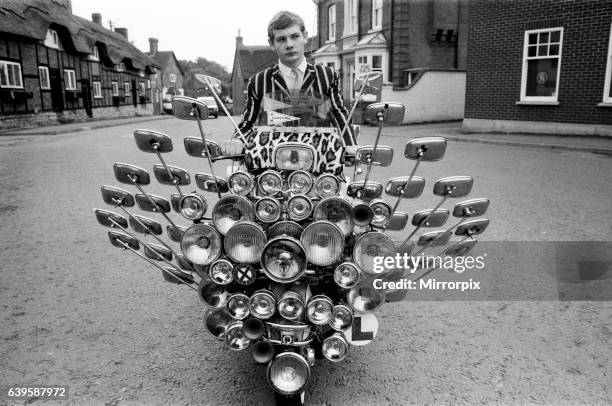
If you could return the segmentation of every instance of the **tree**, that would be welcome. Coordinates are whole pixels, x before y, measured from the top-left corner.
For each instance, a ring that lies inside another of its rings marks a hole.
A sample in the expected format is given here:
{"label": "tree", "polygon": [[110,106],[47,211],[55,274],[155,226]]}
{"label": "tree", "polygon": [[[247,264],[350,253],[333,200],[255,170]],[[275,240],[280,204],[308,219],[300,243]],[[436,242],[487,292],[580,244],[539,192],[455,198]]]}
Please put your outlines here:
{"label": "tree", "polygon": [[206,96],[211,94],[204,84],[196,80],[194,75],[198,73],[212,76],[220,80],[222,83],[220,96],[229,95],[231,90],[231,78],[230,74],[225,67],[216,62],[208,60],[202,57],[198,57],[196,61],[180,60],[179,63],[184,73],[183,87],[186,95],[192,97]]}

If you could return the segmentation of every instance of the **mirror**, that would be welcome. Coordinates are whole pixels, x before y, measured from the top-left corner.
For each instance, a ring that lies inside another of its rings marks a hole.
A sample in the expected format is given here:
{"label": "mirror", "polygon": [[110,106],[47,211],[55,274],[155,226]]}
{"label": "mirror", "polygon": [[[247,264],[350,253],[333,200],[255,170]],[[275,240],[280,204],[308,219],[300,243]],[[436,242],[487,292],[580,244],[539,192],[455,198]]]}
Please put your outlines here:
{"label": "mirror", "polygon": [[149,243],[149,244],[144,245],[144,250],[145,256],[150,259],[157,260],[161,260],[160,256],[167,260],[171,261],[173,257],[172,251],[165,247],[161,245]]}
{"label": "mirror", "polygon": [[[162,235],[162,227],[160,223],[150,218],[138,215],[134,215],[130,218],[129,222],[132,229],[138,233],[147,234]],[[136,221],[136,217],[140,222]]]}
{"label": "mirror", "polygon": [[[189,137],[184,139],[184,145],[186,151],[189,156],[201,158],[206,156],[206,152],[204,148],[204,144],[201,138]],[[211,158],[214,159],[223,156],[221,149],[218,143],[211,140],[207,140],[208,149],[211,155]]]}
{"label": "mirror", "polygon": [[392,161],[393,157],[393,149],[387,146],[382,146],[378,145],[374,153],[374,146],[367,146],[359,147],[356,151],[356,159],[358,163],[364,164],[368,164],[372,159],[372,164],[374,165],[386,167],[390,165]]}
{"label": "mirror", "polygon": [[142,194],[137,194],[135,197],[136,202],[141,210],[149,212],[157,212],[166,213],[170,212],[170,203],[165,198],[158,196],[150,194],[146,195]]}
{"label": "mirror", "polygon": [[460,236],[472,236],[481,234],[485,231],[489,224],[489,219],[477,219],[475,220],[468,221],[458,226],[455,232],[455,235]]}
{"label": "mirror", "polygon": [[418,160],[428,162],[439,161],[444,157],[447,143],[445,139],[441,137],[427,137],[421,138],[414,139],[408,142],[405,148],[405,152],[404,154],[407,159]]}
{"label": "mirror", "polygon": [[200,120],[204,120],[208,118],[208,109],[206,104],[193,98],[188,97],[184,96],[174,96],[172,99],[172,103],[173,115],[177,118],[185,120],[196,120],[196,111]]}
{"label": "mirror", "polygon": [[437,180],[435,184],[434,183],[433,193],[438,196],[444,196],[454,198],[465,197],[470,193],[473,185],[473,178],[470,176],[454,176]]}
{"label": "mirror", "polygon": [[[195,178],[197,186],[201,189],[208,192],[221,193],[227,193],[229,190],[227,182],[223,178],[217,177],[217,181],[216,183],[214,177],[209,174],[204,173],[202,174],[196,174]],[[217,187],[217,182],[220,185]],[[219,187],[220,190],[216,190]]]}
{"label": "mirror", "polygon": [[450,214],[449,210],[443,209],[438,209],[434,212],[431,210],[426,210],[418,212],[413,216],[412,221],[412,226],[429,227],[439,227],[444,225]]}
{"label": "mirror", "polygon": [[127,248],[119,242],[122,242],[128,245],[131,249],[136,250],[140,249],[140,245],[137,240],[130,236],[126,234],[112,230],[108,232],[109,239],[112,245],[119,248]]}
{"label": "mirror", "polygon": [[395,212],[390,218],[385,228],[386,230],[395,231],[399,231],[404,229],[407,225],[409,216],[405,213],[401,212]]}
{"label": "mirror", "polygon": [[[409,290],[407,289],[398,288],[392,289],[389,288],[384,290],[385,294],[385,300],[387,303],[400,301],[406,298],[407,294]],[[401,269],[392,270],[386,275],[381,279],[385,282],[393,282],[397,283],[402,281],[405,277],[405,269],[401,268]],[[400,286],[399,284],[395,286]]]}
{"label": "mirror", "polygon": [[183,255],[180,254],[176,255],[176,260],[178,264],[178,266],[182,269],[190,272],[195,271],[194,265],[189,261],[183,256]]}
{"label": "mirror", "polygon": [[411,198],[415,198],[421,196],[425,185],[425,179],[419,176],[413,176],[412,179],[406,175],[405,177],[399,177],[391,178],[385,187],[385,190],[388,195],[396,197]]}
{"label": "mirror", "polygon": [[134,207],[135,203],[134,197],[126,190],[106,185],[101,187],[101,191],[102,197],[105,203],[112,205],[120,205],[124,207]]}
{"label": "mirror", "polygon": [[401,124],[403,121],[405,110],[404,104],[392,102],[386,103],[383,102],[379,103],[374,103],[369,105],[366,110],[366,120],[377,125],[380,119],[387,125]]}
{"label": "mirror", "polygon": [[171,152],[173,150],[173,146],[171,138],[165,134],[156,131],[139,129],[134,131],[134,135],[137,147],[143,152],[156,153],[156,152],[163,153]]}
{"label": "mirror", "polygon": [[116,213],[109,211],[101,209],[94,209],[94,211],[97,221],[102,225],[106,227],[117,227],[117,225],[111,221],[111,219],[118,223],[121,228],[127,229],[128,223],[126,218]]}
{"label": "mirror", "polygon": [[445,255],[450,256],[463,256],[470,252],[474,247],[477,243],[477,240],[465,240],[458,243],[448,248],[444,253]]}
{"label": "mirror", "polygon": [[[165,267],[166,272],[162,271],[162,275],[165,281],[170,283],[179,284],[183,283],[190,284],[196,283],[193,276],[184,272],[180,272],[175,269],[169,267]],[[177,278],[175,278],[168,274],[169,273],[176,276]],[[178,277],[180,281],[177,279]]]}
{"label": "mirror", "polygon": [[417,245],[424,247],[431,247],[444,246],[449,242],[452,235],[452,232],[445,230],[436,231],[425,233],[418,238]]}
{"label": "mirror", "polygon": [[170,197],[171,206],[174,211],[178,213],[180,213],[180,207],[181,195],[177,193],[173,193]]}
{"label": "mirror", "polygon": [[454,208],[452,214],[455,217],[463,217],[467,218],[472,217],[477,217],[485,214],[488,208],[489,204],[489,199],[485,198],[480,198],[478,199],[473,199],[458,203]]}
{"label": "mirror", "polygon": [[[167,165],[167,167],[177,181],[179,186],[184,186],[189,185],[191,181],[189,173],[183,169],[175,166]],[[174,185],[173,180],[169,175],[168,172],[164,166],[160,164],[156,164],[158,165],[154,165],[154,173],[155,177],[159,183],[166,185]]]}
{"label": "mirror", "polygon": [[187,227],[177,225],[176,227],[172,225],[168,225],[166,230],[170,239],[174,242],[176,242],[180,243],[183,235],[184,233],[187,229]]}
{"label": "mirror", "polygon": [[148,173],[145,169],[135,166],[123,163],[115,163],[113,166],[114,173],[117,180],[122,183],[129,184],[133,184],[132,179],[136,184],[143,185],[150,185],[150,178]]}
{"label": "mirror", "polygon": [[355,181],[357,182],[353,182],[347,186],[347,194],[349,197],[362,199],[363,200],[370,200],[379,198],[382,194],[383,189],[383,185],[378,182],[369,182],[365,186],[363,182]]}

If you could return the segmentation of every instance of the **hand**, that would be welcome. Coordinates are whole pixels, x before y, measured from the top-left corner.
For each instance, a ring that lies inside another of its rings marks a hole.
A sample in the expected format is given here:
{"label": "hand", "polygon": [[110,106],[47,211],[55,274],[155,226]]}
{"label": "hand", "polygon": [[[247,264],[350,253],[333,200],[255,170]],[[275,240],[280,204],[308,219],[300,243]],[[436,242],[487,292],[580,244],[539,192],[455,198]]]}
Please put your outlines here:
{"label": "hand", "polygon": [[243,153],[245,148],[244,144],[241,140],[237,139],[230,139],[232,140],[227,140],[220,143],[220,147],[221,151],[224,156],[229,156],[238,155]]}
{"label": "hand", "polygon": [[356,151],[358,147],[359,146],[346,146],[345,149],[345,154],[349,156],[353,156],[353,158],[356,154]]}

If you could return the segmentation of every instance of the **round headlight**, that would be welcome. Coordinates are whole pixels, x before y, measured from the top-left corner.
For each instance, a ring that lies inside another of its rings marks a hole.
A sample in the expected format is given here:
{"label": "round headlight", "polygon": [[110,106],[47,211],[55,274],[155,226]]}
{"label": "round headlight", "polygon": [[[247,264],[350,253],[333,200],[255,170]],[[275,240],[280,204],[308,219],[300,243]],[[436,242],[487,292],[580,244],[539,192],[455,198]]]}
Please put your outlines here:
{"label": "round headlight", "polygon": [[381,199],[377,199],[370,202],[369,205],[373,213],[373,217],[371,221],[371,224],[376,227],[382,227],[386,225],[391,215],[392,209],[388,203]]}
{"label": "round headlight", "polygon": [[266,242],[266,237],[264,232],[261,227],[254,223],[245,221],[237,223],[230,228],[227,233],[224,240],[224,248],[229,258],[236,262],[243,263],[254,263],[260,261],[260,256]]}
{"label": "round headlight", "polygon": [[240,195],[245,195],[249,194],[252,190],[254,186],[254,181],[253,177],[249,174],[242,171],[238,171],[231,174],[228,180],[229,188],[231,192]]}
{"label": "round headlight", "polygon": [[305,250],[300,242],[290,237],[276,237],[268,242],[264,248],[261,257],[261,263],[264,273],[271,279],[277,282],[288,283],[295,281],[304,273],[306,269],[307,259]]}
{"label": "round headlight", "polygon": [[288,200],[287,205],[287,211],[290,219],[295,221],[299,221],[303,220],[307,218],[311,215],[313,207],[312,202],[307,196],[303,195],[295,195]]}
{"label": "round headlight", "polygon": [[224,259],[219,259],[210,265],[209,270],[209,275],[212,280],[216,283],[220,285],[227,285],[233,281],[233,267],[232,263]]}
{"label": "round headlight", "polygon": [[342,232],[344,236],[348,236],[352,232],[353,224],[351,218],[351,206],[345,199],[338,197],[330,197],[321,200],[315,209],[314,214],[314,220],[326,220],[338,226]]}
{"label": "round headlight", "polygon": [[347,295],[347,301],[350,307],[356,311],[361,313],[372,312],[374,311],[382,305],[384,301],[383,293],[379,289],[374,289],[371,283],[365,283],[358,285],[350,290]]}
{"label": "round headlight", "polygon": [[189,194],[182,197],[179,204],[180,213],[185,219],[193,221],[201,219],[204,215],[206,211],[208,206],[206,200],[202,195],[193,193],[195,194]]}
{"label": "round headlight", "polygon": [[206,311],[204,321],[206,327],[209,333],[214,337],[220,340],[223,340],[225,336],[226,330],[231,321],[230,315],[228,313],[226,309],[222,308],[220,309],[210,309]]}
{"label": "round headlight", "polygon": [[333,304],[332,300],[328,297],[323,295],[317,295],[311,297],[307,305],[307,315],[308,319],[312,324],[319,325],[327,324],[330,320],[332,315],[333,308]]}
{"label": "round headlight", "polygon": [[289,187],[293,193],[303,194],[307,194],[312,188],[314,181],[312,175],[306,171],[300,170],[291,173],[288,178]]}
{"label": "round headlight", "polygon": [[257,272],[255,268],[251,264],[241,263],[234,266],[233,274],[233,278],[238,284],[246,286],[250,285],[256,281],[257,277]]}
{"label": "round headlight", "polygon": [[253,316],[263,320],[268,319],[273,316],[276,310],[276,300],[274,294],[270,291],[265,289],[257,291],[251,296],[250,303],[250,311]]}
{"label": "round headlight", "polygon": [[227,293],[222,286],[218,285],[211,280],[207,278],[202,278],[198,286],[198,293],[200,298],[205,305],[211,308],[219,309],[225,307],[227,300]]}
{"label": "round headlight", "polygon": [[255,210],[257,218],[261,221],[265,223],[270,223],[275,222],[279,219],[281,214],[281,210],[280,203],[275,199],[269,197],[265,197],[258,200],[255,204]]}
{"label": "round headlight", "polygon": [[334,333],[333,335],[327,338],[323,341],[322,348],[322,352],[325,357],[329,360],[333,362],[337,362],[341,361],[346,357],[348,350],[348,344],[344,336],[340,333]]}
{"label": "round headlight", "polygon": [[344,262],[336,267],[334,274],[334,279],[337,284],[342,288],[349,289],[353,287],[359,283],[360,277],[360,271],[355,264],[348,262]]}
{"label": "round headlight", "polygon": [[310,368],[305,358],[298,354],[293,352],[281,352],[268,364],[267,374],[268,380],[273,389],[281,394],[290,395],[298,393],[304,390],[308,381],[310,374]]}
{"label": "round headlight", "polygon": [[250,301],[248,296],[241,293],[237,293],[230,296],[227,301],[227,308],[229,313],[232,317],[236,319],[241,320],[245,319],[250,313],[249,306]]}
{"label": "round headlight", "polygon": [[334,330],[341,331],[351,326],[353,321],[353,313],[350,308],[344,305],[336,305],[333,309],[331,318],[329,324]]}
{"label": "round headlight", "polygon": [[367,232],[357,238],[356,242],[353,249],[353,256],[354,262],[358,265],[360,269],[369,274],[378,274],[384,272],[384,270],[375,271],[374,261],[376,257],[394,257],[396,252],[395,245],[389,236],[383,233],[377,232]]}
{"label": "round headlight", "polygon": [[243,321],[236,321],[228,326],[226,333],[225,340],[230,349],[238,351],[246,349],[250,345],[251,341],[244,335],[243,326]]}
{"label": "round headlight", "polygon": [[277,172],[272,170],[268,170],[260,175],[257,181],[259,188],[260,192],[265,195],[269,195],[273,196],[277,194],[282,190],[282,179],[281,175]]}
{"label": "round headlight", "polygon": [[340,183],[338,179],[334,176],[330,174],[321,174],[317,179],[315,183],[315,192],[319,197],[324,198],[336,196],[338,194],[340,187]]}
{"label": "round headlight", "polygon": [[270,226],[267,231],[269,240],[281,236],[285,236],[292,237],[299,240],[299,239],[304,228],[297,223],[289,220],[280,221]]}
{"label": "round headlight", "polygon": [[278,303],[277,308],[280,315],[284,318],[288,320],[295,320],[299,319],[302,315],[304,310],[304,302],[301,296],[297,292],[291,291],[286,291],[281,297]]}
{"label": "round headlight", "polygon": [[315,221],[305,228],[301,236],[300,240],[305,248],[307,257],[309,262],[315,265],[324,266],[330,265],[339,259],[342,254],[344,247],[344,236],[339,228],[335,225],[326,221]]}
{"label": "round headlight", "polygon": [[252,203],[246,198],[242,196],[233,195],[229,195],[223,197],[218,201],[213,209],[212,214],[213,223],[221,235],[225,235],[230,228],[239,221],[255,221],[255,211]]}
{"label": "round headlight", "polygon": [[191,262],[198,265],[208,265],[218,258],[221,253],[221,237],[214,227],[206,224],[196,224],[187,229],[182,236],[180,243],[181,250],[184,256]]}

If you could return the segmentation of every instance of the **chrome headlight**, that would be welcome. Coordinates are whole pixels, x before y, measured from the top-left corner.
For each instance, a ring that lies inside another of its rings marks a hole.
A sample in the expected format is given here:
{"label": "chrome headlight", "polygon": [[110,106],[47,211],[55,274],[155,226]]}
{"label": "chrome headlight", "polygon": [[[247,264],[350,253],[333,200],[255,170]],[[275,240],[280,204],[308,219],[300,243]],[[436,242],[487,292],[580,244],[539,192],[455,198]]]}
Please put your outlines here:
{"label": "chrome headlight", "polygon": [[255,211],[252,203],[246,198],[242,196],[233,195],[229,195],[223,197],[218,201],[213,209],[212,214],[213,223],[221,235],[225,235],[233,225],[240,221],[255,221]]}
{"label": "chrome headlight", "polygon": [[255,210],[257,218],[261,221],[265,223],[270,223],[275,222],[279,219],[281,214],[281,210],[280,203],[275,199],[269,197],[265,197],[258,200],[255,204]]}
{"label": "chrome headlight", "polygon": [[380,232],[368,232],[358,237],[353,249],[353,256],[354,262],[358,265],[360,269],[369,274],[377,274],[385,271],[374,271],[374,259],[377,257],[394,257],[396,252],[395,245],[389,236]]}
{"label": "chrome headlight", "polygon": [[250,302],[250,311],[253,316],[262,319],[268,319],[273,316],[276,310],[276,300],[274,294],[268,290],[265,289],[256,291],[251,297]]}
{"label": "chrome headlight", "polygon": [[219,259],[210,265],[209,270],[209,275],[212,281],[220,285],[227,285],[233,281],[233,267],[232,263],[224,259]]}
{"label": "chrome headlight", "polygon": [[334,333],[333,335],[327,338],[323,341],[322,348],[322,353],[329,361],[336,362],[342,361],[346,357],[348,350],[348,344],[344,336],[340,333]]}
{"label": "chrome headlight", "polygon": [[292,395],[303,391],[308,381],[310,374],[310,368],[305,358],[294,352],[282,352],[277,355],[268,365],[267,373],[268,381],[275,391],[287,395]]}
{"label": "chrome headlight", "polygon": [[180,200],[179,205],[180,213],[185,219],[193,221],[201,219],[204,215],[208,207],[206,200],[202,195],[194,193],[183,196]]}
{"label": "chrome headlight", "polygon": [[314,164],[315,150],[313,146],[300,143],[287,142],[277,146],[273,154],[274,159],[273,162],[277,169],[282,170],[304,170],[308,171],[312,169]]}
{"label": "chrome headlight", "polygon": [[325,266],[332,264],[339,259],[342,254],[344,247],[344,236],[340,229],[335,225],[327,221],[315,221],[306,227],[302,233],[300,240],[305,248],[308,261],[314,265]]}
{"label": "chrome headlight", "polygon": [[334,279],[336,283],[342,288],[349,289],[353,287],[359,283],[360,277],[360,271],[358,267],[354,264],[349,262],[344,262],[336,267],[334,274]]}
{"label": "chrome headlight", "polygon": [[334,330],[341,331],[351,326],[353,321],[353,313],[348,306],[342,305],[336,305],[333,309],[331,318],[329,324]]}
{"label": "chrome headlight", "polygon": [[211,280],[207,278],[203,278],[200,282],[198,286],[198,294],[203,303],[208,307],[218,309],[225,307],[227,300],[227,293],[222,286],[218,285]]}
{"label": "chrome headlight", "polygon": [[272,170],[268,170],[263,173],[258,177],[257,182],[260,192],[266,195],[274,196],[279,193],[282,189],[282,179],[281,175],[277,172]]}
{"label": "chrome headlight", "polygon": [[303,195],[295,195],[288,200],[287,205],[287,211],[290,219],[295,221],[299,221],[303,220],[307,218],[311,215],[313,207],[311,200],[307,196]]}
{"label": "chrome headlight", "polygon": [[288,178],[288,182],[289,188],[293,193],[302,194],[307,194],[311,190],[314,183],[313,175],[306,171],[300,170],[291,173]]}
{"label": "chrome headlight", "polygon": [[181,250],[184,256],[191,262],[198,265],[208,265],[218,258],[221,253],[221,237],[214,227],[206,224],[196,224],[187,229],[182,236],[180,243]]}
{"label": "chrome headlight", "polygon": [[230,296],[227,301],[227,308],[230,315],[235,319],[242,320],[246,318],[250,314],[249,305],[250,300],[248,296],[241,293],[237,293]]}
{"label": "chrome headlight", "polygon": [[344,236],[348,236],[352,231],[353,225],[351,215],[352,207],[345,199],[338,197],[330,197],[321,200],[315,209],[313,219],[316,220],[326,220],[338,226],[342,232]]}
{"label": "chrome headlight", "polygon": [[332,314],[333,308],[333,304],[332,300],[328,297],[323,295],[317,295],[311,297],[307,305],[307,316],[309,321],[313,324],[318,325],[322,325],[326,324],[330,321]]}
{"label": "chrome headlight", "polygon": [[207,329],[210,334],[214,337],[220,340],[224,339],[227,328],[231,322],[231,319],[226,309],[223,308],[219,309],[210,309],[206,311],[205,316],[204,322]]}
{"label": "chrome headlight", "polygon": [[238,263],[252,263],[259,262],[261,253],[266,243],[266,237],[264,232],[260,226],[254,223],[245,221],[237,223],[230,228],[227,233],[224,240],[224,245],[225,251],[229,258]]}
{"label": "chrome headlight", "polygon": [[300,242],[290,237],[276,237],[268,242],[264,248],[261,257],[261,263],[264,273],[271,279],[277,282],[285,283],[289,283],[298,279],[306,271],[307,257],[304,248]]}
{"label": "chrome headlight", "polygon": [[319,197],[323,198],[332,197],[337,195],[340,189],[340,183],[338,179],[334,176],[330,174],[321,174],[317,179],[315,183],[315,192]]}
{"label": "chrome headlight", "polygon": [[386,225],[392,213],[392,209],[388,203],[381,199],[377,199],[370,202],[369,205],[373,213],[373,217],[371,221],[371,224],[376,227],[382,227]]}
{"label": "chrome headlight", "polygon": [[236,321],[228,326],[227,328],[225,340],[230,349],[238,351],[248,348],[251,342],[244,334],[242,321]]}
{"label": "chrome headlight", "polygon": [[277,305],[278,313],[284,318],[288,320],[295,320],[299,319],[302,315],[304,310],[304,302],[301,296],[297,292],[291,291],[286,291],[281,297]]}
{"label": "chrome headlight", "polygon": [[297,223],[293,221],[286,220],[284,221],[280,221],[272,225],[268,229],[268,237],[270,240],[277,237],[281,236],[285,236],[292,237],[299,240],[299,239],[304,228]]}
{"label": "chrome headlight", "polygon": [[372,284],[364,283],[359,285],[358,285],[350,290],[347,295],[347,302],[351,308],[358,312],[363,313],[372,312],[379,308],[384,303],[384,296],[382,291],[373,288]]}
{"label": "chrome headlight", "polygon": [[238,171],[231,174],[228,180],[229,188],[232,193],[239,195],[247,195],[253,190],[254,186],[254,181],[253,177],[249,174],[243,171]]}

